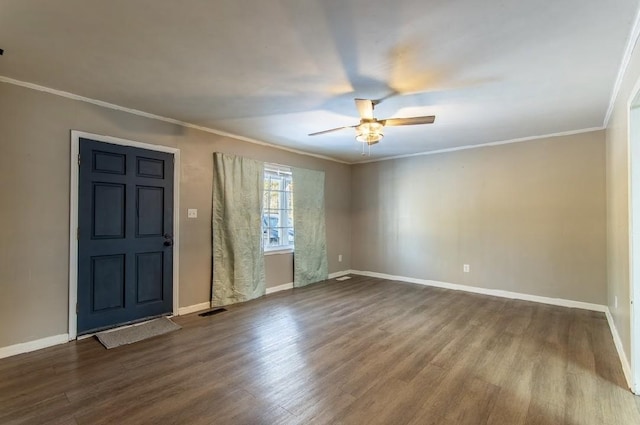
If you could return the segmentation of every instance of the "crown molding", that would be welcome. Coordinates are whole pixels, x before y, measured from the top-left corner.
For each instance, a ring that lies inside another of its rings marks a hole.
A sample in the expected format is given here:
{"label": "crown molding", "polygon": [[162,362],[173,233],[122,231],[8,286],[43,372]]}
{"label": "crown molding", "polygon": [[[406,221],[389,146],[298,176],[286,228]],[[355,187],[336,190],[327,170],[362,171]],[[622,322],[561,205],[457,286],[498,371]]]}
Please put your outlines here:
{"label": "crown molding", "polygon": [[139,116],[169,123],[225,137],[231,138],[242,141],[285,151],[301,155],[309,156],[321,159],[344,164],[351,164],[348,162],[331,157],[286,147],[258,140],[195,124],[146,112],[91,98],[86,97],[72,93],[43,86],[15,79],[0,75],[0,82],[14,85],[59,96],[91,104],[110,109],[128,113]]}
{"label": "crown molding", "polygon": [[[110,109],[189,128],[258,145],[272,148],[301,155],[309,156],[342,164],[351,165],[363,164],[390,160],[459,151],[535,140],[545,138],[573,135],[601,130],[607,127],[595,127],[568,131],[486,143],[473,145],[467,145],[437,150],[385,157],[361,161],[346,161],[331,157],[286,147],[202,126],[134,109],[56,89],[7,77],[0,75],[0,83],[6,83],[71,99]],[[640,33],[640,25],[635,25],[633,34]]]}
{"label": "crown molding", "polygon": [[471,149],[481,148],[537,140],[541,139],[574,135],[604,130],[604,127],[593,127],[589,128],[568,131],[541,135],[520,138],[494,142],[472,145],[467,145],[456,147],[417,153],[393,156],[356,162],[352,162],[351,165],[363,164],[390,160],[421,156],[445,153]]}
{"label": "crown molding", "polygon": [[622,84],[625,75],[638,39],[640,35],[640,8],[636,14],[634,24],[627,40],[626,46],[618,72],[616,80],[613,87],[609,104],[604,120],[603,127],[607,128]]}

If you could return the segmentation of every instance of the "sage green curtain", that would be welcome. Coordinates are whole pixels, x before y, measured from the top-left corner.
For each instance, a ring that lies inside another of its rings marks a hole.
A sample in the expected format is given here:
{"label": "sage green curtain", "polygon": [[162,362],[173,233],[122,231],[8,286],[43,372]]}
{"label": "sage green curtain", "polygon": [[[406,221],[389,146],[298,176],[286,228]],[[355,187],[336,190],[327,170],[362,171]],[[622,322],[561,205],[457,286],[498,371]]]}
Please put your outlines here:
{"label": "sage green curtain", "polygon": [[264,295],[266,286],[262,242],[262,222],[261,213],[263,193],[264,166],[262,162],[227,154],[214,153],[213,205],[212,225],[213,231],[213,264],[212,301],[213,305],[225,305],[250,300]]}
{"label": "sage green curtain", "polygon": [[324,172],[292,167],[293,193],[294,225],[294,287],[298,287],[323,280],[328,279],[328,269],[326,243],[325,205],[324,200],[324,188],[325,176]]}

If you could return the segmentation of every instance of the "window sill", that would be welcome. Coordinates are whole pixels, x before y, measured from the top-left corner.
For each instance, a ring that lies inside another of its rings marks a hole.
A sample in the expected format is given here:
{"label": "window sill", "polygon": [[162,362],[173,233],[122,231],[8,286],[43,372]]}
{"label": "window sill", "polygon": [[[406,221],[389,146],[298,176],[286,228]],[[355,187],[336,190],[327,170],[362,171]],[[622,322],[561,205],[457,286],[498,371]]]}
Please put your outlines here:
{"label": "window sill", "polygon": [[288,248],[282,248],[267,250],[263,251],[265,256],[272,255],[289,254],[292,254],[294,251],[294,249],[290,247],[286,247]]}

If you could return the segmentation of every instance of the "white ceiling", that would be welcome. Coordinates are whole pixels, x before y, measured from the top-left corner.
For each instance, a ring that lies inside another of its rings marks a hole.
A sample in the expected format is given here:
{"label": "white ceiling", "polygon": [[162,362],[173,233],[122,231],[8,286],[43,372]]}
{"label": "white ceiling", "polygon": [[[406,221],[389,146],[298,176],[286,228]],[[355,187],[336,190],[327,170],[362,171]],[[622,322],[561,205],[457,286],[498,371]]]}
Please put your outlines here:
{"label": "white ceiling", "polygon": [[0,47],[6,50],[0,58],[0,75],[286,147],[316,153],[351,162],[363,160],[352,129],[314,137],[306,134],[343,125],[354,125],[358,120],[353,98],[388,98],[375,109],[378,118],[436,114],[434,125],[386,128],[384,140],[371,148],[371,159],[585,129],[602,126],[639,4],[639,0],[483,0],[353,0],[191,0],[173,1],[139,0],[0,0]]}

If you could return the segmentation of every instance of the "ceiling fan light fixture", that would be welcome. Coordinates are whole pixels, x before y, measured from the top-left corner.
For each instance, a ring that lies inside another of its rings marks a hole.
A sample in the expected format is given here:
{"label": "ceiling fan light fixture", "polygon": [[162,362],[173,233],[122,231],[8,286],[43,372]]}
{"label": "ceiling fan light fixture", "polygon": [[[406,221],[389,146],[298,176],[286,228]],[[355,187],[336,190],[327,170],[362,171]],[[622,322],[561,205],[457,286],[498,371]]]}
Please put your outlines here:
{"label": "ceiling fan light fixture", "polygon": [[373,115],[374,107],[382,100],[375,100],[356,98],[355,101],[360,117],[360,122],[356,125],[339,127],[312,133],[308,136],[315,136],[342,130],[354,128],[356,131],[356,140],[362,143],[363,155],[365,155],[365,144],[370,147],[375,144],[381,141],[384,136],[383,129],[386,126],[401,126],[425,124],[433,124],[435,120],[435,115],[400,118],[389,118],[381,120],[376,119]]}
{"label": "ceiling fan light fixture", "polygon": [[364,122],[356,127],[356,140],[359,142],[366,143],[370,145],[377,143],[385,136],[382,132],[383,124],[377,121],[371,121],[369,122]]}

